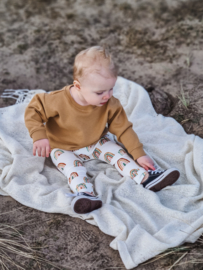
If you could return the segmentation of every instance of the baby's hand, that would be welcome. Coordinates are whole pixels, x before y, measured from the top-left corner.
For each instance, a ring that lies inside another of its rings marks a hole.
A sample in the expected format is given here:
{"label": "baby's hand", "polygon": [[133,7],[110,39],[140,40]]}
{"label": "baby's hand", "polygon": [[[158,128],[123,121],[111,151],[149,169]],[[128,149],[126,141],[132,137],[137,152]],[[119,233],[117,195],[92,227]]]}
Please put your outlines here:
{"label": "baby's hand", "polygon": [[137,161],[141,167],[143,167],[146,171],[151,170],[155,170],[154,163],[150,157],[146,156],[141,156],[141,157],[137,159]]}
{"label": "baby's hand", "polygon": [[34,157],[36,154],[36,150],[37,150],[38,156],[47,157],[49,157],[50,151],[51,153],[51,148],[49,142],[49,140],[47,139],[40,139],[42,140],[35,141],[33,145],[33,153]]}

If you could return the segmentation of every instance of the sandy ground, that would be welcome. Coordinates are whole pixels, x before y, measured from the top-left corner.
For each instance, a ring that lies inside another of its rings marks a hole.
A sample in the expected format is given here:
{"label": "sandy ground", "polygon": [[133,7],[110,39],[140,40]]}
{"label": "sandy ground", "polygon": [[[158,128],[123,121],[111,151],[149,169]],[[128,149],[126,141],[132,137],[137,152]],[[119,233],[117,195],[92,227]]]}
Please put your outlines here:
{"label": "sandy ground", "polygon": [[[72,67],[75,55],[81,50],[93,45],[104,44],[109,47],[119,68],[119,75],[143,85],[148,92],[156,111],[165,115],[174,117],[183,127],[187,133],[193,133],[203,138],[203,71],[203,5],[202,0],[179,1],[175,0],[130,0],[126,1],[118,0],[21,0],[0,0],[0,94],[6,89],[43,89],[48,91],[61,89],[65,85],[72,83]],[[13,225],[25,223],[18,226],[24,237],[33,245],[45,254],[44,257],[60,265],[60,269],[113,269],[125,269],[117,251],[112,250],[109,246],[112,237],[105,235],[96,227],[87,224],[81,220],[57,214],[47,214],[22,206],[11,198],[5,197],[0,197],[0,205],[1,213],[12,211],[1,216],[1,223]],[[167,256],[153,263],[137,266],[137,270],[158,269],[168,269],[183,254],[177,252],[172,256]],[[197,259],[203,250],[201,244],[194,244],[191,249],[180,262],[186,262],[193,258]],[[32,260],[25,260],[18,256],[13,259],[27,269],[40,269]],[[175,269],[203,269],[201,265],[193,263],[187,263],[173,268]],[[0,98],[0,108],[14,104],[14,100]],[[44,265],[41,269],[55,269]]]}

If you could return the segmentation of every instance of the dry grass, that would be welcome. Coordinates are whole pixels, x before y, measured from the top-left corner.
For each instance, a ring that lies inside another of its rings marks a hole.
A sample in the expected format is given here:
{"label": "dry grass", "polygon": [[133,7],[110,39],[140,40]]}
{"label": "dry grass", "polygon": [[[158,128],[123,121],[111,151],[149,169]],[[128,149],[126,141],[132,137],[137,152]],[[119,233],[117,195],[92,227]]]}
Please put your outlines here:
{"label": "dry grass", "polygon": [[186,109],[188,109],[188,107],[190,104],[190,100],[188,94],[186,98],[186,94],[184,92],[182,82],[180,84],[181,92],[181,96],[178,97]]}
{"label": "dry grass", "polygon": [[[183,265],[185,267],[190,264],[203,264],[203,259],[201,259],[202,255],[203,244],[203,240],[202,236],[193,244],[186,244],[182,246],[171,248],[158,255],[153,258],[142,264],[143,265],[151,264],[159,260],[164,259],[168,259],[170,256],[172,260],[172,264],[165,268],[163,269],[171,270],[175,267]],[[181,261],[184,259],[185,257],[185,261]],[[203,268],[199,268],[197,269],[201,269]],[[199,248],[199,253],[198,251]]]}
{"label": "dry grass", "polygon": [[[42,269],[41,266],[44,265],[48,265],[54,267],[54,269],[62,269],[62,268],[45,259],[43,255],[43,254],[38,251],[35,250],[35,247],[32,247],[19,231],[19,230],[15,228],[17,227],[24,224],[19,224],[15,226],[12,226],[4,224],[0,224],[0,269],[5,270],[15,269],[24,270],[29,269],[25,266],[23,266],[18,263],[14,262],[16,261],[15,259],[17,255],[18,259],[19,257],[23,257],[25,259],[32,260],[35,262],[36,268],[34,269]],[[2,214],[7,214],[8,212],[4,213]]]}

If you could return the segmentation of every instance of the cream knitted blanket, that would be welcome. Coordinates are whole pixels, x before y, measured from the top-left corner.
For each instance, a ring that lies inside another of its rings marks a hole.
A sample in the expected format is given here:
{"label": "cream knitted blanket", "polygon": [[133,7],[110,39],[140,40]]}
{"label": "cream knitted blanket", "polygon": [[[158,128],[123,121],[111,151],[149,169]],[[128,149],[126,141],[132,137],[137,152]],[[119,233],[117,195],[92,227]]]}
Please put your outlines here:
{"label": "cream knitted blanket", "polygon": [[[115,169],[110,165],[97,160],[87,161],[85,165],[95,187],[96,192],[103,201],[103,207],[91,213],[79,216],[73,213],[70,207],[71,198],[67,198],[65,194],[70,192],[66,179],[52,164],[50,158],[34,157],[32,153],[32,141],[24,124],[24,112],[29,98],[15,105],[0,109],[0,194],[10,196],[24,205],[46,212],[67,214],[71,216],[80,218],[91,224],[98,226],[103,233],[116,237],[110,244],[113,249],[118,250],[126,268],[130,269],[162,252],[166,249],[180,245],[186,242],[195,242],[203,231],[203,140],[196,135],[187,135],[180,124],[170,117],[165,117],[156,113],[153,108],[147,92],[139,85],[119,76],[115,87],[114,94],[121,102],[141,141],[144,145],[145,150],[155,161],[157,165],[164,169],[172,167],[178,168],[181,174],[180,178],[174,185],[156,193],[146,190],[128,177],[121,178]],[[34,94],[39,91],[31,91],[30,97]]]}

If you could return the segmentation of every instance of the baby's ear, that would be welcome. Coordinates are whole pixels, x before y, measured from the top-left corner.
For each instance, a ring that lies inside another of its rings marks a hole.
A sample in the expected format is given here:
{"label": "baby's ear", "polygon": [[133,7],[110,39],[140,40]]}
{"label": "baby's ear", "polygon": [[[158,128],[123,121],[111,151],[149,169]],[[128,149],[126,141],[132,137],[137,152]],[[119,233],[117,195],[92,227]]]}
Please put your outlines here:
{"label": "baby's ear", "polygon": [[76,88],[80,90],[80,85],[79,81],[75,80],[74,79],[73,83]]}

